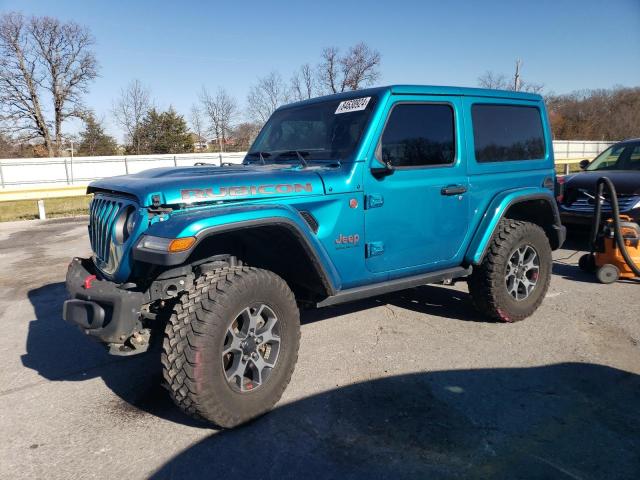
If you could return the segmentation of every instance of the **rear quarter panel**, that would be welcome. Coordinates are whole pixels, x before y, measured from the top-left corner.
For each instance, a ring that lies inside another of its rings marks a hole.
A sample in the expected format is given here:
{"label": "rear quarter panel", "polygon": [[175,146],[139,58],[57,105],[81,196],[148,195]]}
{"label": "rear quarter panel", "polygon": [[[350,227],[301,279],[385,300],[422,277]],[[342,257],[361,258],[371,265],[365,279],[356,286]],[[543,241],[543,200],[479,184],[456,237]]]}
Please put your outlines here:
{"label": "rear quarter panel", "polygon": [[[468,192],[471,211],[471,219],[470,230],[473,234],[465,258],[466,263],[476,263],[471,260],[478,260],[478,248],[483,249],[483,244],[490,239],[494,227],[505,212],[506,206],[520,197],[535,195],[549,196],[550,201],[554,201],[553,194],[542,186],[547,177],[555,178],[554,161],[551,134],[545,106],[542,99],[534,100],[482,97],[463,97],[463,112],[466,129],[467,169],[469,180],[469,188]],[[533,160],[497,162],[480,162],[476,161],[473,128],[473,121],[471,111],[473,104],[489,104],[533,106],[539,110],[541,115],[545,145],[544,157]]]}

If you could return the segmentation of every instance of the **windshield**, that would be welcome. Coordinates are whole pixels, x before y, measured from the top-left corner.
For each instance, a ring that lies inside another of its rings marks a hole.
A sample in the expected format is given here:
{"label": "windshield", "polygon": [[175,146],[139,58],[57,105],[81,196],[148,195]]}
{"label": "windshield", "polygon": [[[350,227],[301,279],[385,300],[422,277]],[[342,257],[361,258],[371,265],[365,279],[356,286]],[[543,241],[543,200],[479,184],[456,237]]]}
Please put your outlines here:
{"label": "windshield", "polygon": [[288,108],[277,111],[271,116],[255,141],[245,159],[245,163],[271,163],[283,161],[299,162],[301,157],[306,161],[320,160],[351,161],[376,103],[376,97],[362,97],[348,100],[334,100]]}
{"label": "windshield", "polygon": [[640,142],[638,143],[630,143],[614,145],[603,152],[590,163],[586,170],[589,171],[616,170],[640,170]]}

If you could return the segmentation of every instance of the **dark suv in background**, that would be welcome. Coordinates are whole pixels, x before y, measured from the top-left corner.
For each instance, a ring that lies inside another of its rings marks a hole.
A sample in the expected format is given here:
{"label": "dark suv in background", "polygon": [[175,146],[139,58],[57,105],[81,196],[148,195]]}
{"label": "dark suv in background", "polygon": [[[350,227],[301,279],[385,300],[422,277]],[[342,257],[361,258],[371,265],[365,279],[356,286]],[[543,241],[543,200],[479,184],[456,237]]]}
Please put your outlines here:
{"label": "dark suv in background", "polygon": [[[603,152],[591,162],[585,160],[581,165],[584,171],[558,178],[559,189],[558,194],[558,202],[562,223],[567,226],[590,225],[594,210],[596,181],[603,176],[607,176],[615,184],[621,214],[630,216],[635,222],[640,223],[640,138],[617,143]],[[605,200],[603,204],[603,213],[606,217],[612,212],[609,202]]]}

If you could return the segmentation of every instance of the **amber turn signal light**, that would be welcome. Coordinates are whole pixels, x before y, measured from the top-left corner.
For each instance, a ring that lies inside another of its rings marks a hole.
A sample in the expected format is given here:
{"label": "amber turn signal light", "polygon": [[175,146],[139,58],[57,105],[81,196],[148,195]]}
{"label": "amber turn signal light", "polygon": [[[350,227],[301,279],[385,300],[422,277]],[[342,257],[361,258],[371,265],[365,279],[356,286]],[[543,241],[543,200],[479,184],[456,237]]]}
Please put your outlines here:
{"label": "amber turn signal light", "polygon": [[187,237],[181,238],[173,239],[170,243],[168,247],[168,251],[173,253],[177,252],[181,252],[187,250],[193,246],[196,241],[196,237]]}

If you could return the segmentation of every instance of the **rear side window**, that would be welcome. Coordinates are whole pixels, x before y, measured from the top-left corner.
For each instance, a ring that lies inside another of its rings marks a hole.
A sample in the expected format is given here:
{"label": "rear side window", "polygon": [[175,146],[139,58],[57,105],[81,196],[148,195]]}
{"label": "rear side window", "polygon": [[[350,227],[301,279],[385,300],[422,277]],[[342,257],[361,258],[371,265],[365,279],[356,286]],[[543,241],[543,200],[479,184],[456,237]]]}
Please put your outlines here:
{"label": "rear side window", "polygon": [[545,147],[542,121],[540,111],[537,107],[507,105],[475,104],[472,108],[472,115],[475,150],[475,157],[478,162],[496,162],[541,159],[545,156]]}
{"label": "rear side window", "polygon": [[629,169],[634,170],[640,170],[640,145],[636,145],[631,152],[629,160]]}
{"label": "rear side window", "polygon": [[452,106],[445,104],[398,104],[393,107],[381,139],[381,159],[385,162],[397,167],[428,166],[452,164],[455,158],[454,112]]}

